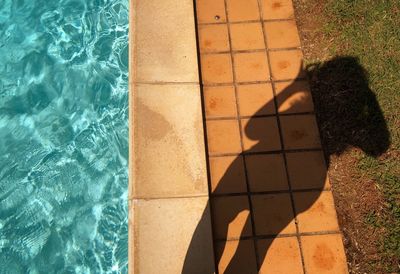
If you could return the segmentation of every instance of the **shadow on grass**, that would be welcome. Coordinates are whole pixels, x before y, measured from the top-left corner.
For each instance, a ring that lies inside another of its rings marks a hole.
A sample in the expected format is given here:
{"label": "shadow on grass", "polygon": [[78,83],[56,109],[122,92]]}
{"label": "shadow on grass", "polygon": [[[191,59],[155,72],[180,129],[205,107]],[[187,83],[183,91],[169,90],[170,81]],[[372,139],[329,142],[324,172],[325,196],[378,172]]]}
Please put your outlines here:
{"label": "shadow on grass", "polygon": [[[268,102],[248,121],[245,131],[246,137],[258,142],[250,150],[242,152],[226,170],[224,174],[211,194],[210,205],[214,227],[213,235],[218,241],[214,244],[216,265],[220,273],[258,273],[263,263],[268,250],[274,238],[292,223],[296,215],[309,209],[317,200],[325,186],[327,174],[325,168],[321,171],[321,167],[303,164],[308,160],[303,157],[293,157],[291,165],[310,170],[309,177],[294,183],[290,176],[284,180],[290,184],[293,192],[307,193],[310,195],[298,195],[293,208],[291,201],[293,198],[287,188],[282,190],[278,193],[263,192],[258,194],[250,188],[252,193],[249,200],[248,193],[237,193],[233,196],[229,194],[224,197],[244,197],[245,202],[237,202],[225,203],[218,202],[220,194],[227,194],[237,179],[238,169],[243,168],[254,151],[262,151],[270,142],[263,133],[271,128],[260,129],[260,113],[264,113],[264,109],[269,108],[278,102],[290,101],[289,108],[280,114],[291,116],[294,109],[305,109],[311,98],[303,96],[292,97],[301,91],[297,83],[293,82],[277,95],[277,100]],[[326,62],[313,64],[306,67],[309,76],[309,80],[314,106],[314,111],[317,119],[327,166],[329,167],[329,155],[339,155],[351,147],[357,147],[371,157],[377,157],[386,151],[390,144],[390,136],[384,117],[374,94],[369,88],[368,75],[356,58],[348,56],[334,58]],[[207,207],[194,233],[187,252],[182,273],[187,274],[200,273],[205,274],[214,272],[210,269],[206,271],[200,265],[198,251],[196,247],[200,246],[209,228],[203,224],[210,214]],[[237,246],[234,249],[234,253],[228,258],[223,254],[227,247],[229,226],[242,212],[248,211]],[[274,170],[262,178],[267,190],[269,184],[276,184],[277,177]],[[257,161],[252,161],[252,168],[261,170],[266,168],[263,158],[259,157]],[[254,197],[269,196],[267,203],[255,201]],[[278,219],[273,220],[268,224],[268,216],[276,216],[275,212],[281,213]],[[269,226],[267,230],[258,229],[257,222]],[[297,135],[301,143],[301,138],[307,138],[307,133]],[[282,199],[284,196],[292,199],[287,203],[283,203],[286,198]],[[255,203],[258,204],[256,215],[254,211]],[[307,182],[300,186],[299,182]],[[288,168],[286,160],[284,167]],[[310,115],[305,113],[301,114],[296,115]],[[290,169],[285,175],[290,174]],[[310,162],[315,163],[315,159]]]}

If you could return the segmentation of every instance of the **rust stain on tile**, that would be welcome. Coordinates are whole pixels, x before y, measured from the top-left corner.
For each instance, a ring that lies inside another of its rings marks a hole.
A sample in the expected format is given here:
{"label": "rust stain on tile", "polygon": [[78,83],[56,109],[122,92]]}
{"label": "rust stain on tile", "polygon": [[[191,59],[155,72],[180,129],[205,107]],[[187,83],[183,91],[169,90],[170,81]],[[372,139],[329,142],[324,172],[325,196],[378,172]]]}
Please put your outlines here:
{"label": "rust stain on tile", "polygon": [[210,40],[205,40],[204,43],[205,46],[208,47],[212,46],[213,42]]}
{"label": "rust stain on tile", "polygon": [[285,69],[290,66],[290,62],[286,61],[280,61],[278,65],[280,69]]}
{"label": "rust stain on tile", "polygon": [[321,243],[316,246],[313,256],[313,260],[316,265],[320,268],[326,270],[332,270],[334,266],[336,261],[334,253],[333,253],[326,243]]}
{"label": "rust stain on tile", "polygon": [[295,130],[291,132],[291,137],[293,137],[293,139],[298,140],[302,139],[303,138],[307,135],[305,132],[297,130]]}
{"label": "rust stain on tile", "polygon": [[325,210],[325,205],[321,202],[317,202],[319,203],[316,203],[314,207],[310,210],[312,210],[316,212],[322,213],[322,214],[326,213]]}
{"label": "rust stain on tile", "polygon": [[272,4],[272,8],[276,10],[277,9],[281,8],[282,6],[283,5],[279,2],[275,2]]}

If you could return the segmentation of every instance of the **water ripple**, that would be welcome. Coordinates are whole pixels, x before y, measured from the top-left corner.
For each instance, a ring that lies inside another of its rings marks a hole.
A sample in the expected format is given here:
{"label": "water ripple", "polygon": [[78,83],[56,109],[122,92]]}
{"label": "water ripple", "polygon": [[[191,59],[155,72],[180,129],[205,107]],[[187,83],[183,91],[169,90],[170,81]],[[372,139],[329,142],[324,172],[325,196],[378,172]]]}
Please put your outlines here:
{"label": "water ripple", "polygon": [[65,0],[59,1],[37,0],[0,0],[0,116],[0,273],[127,273],[127,231],[128,99],[128,0]]}

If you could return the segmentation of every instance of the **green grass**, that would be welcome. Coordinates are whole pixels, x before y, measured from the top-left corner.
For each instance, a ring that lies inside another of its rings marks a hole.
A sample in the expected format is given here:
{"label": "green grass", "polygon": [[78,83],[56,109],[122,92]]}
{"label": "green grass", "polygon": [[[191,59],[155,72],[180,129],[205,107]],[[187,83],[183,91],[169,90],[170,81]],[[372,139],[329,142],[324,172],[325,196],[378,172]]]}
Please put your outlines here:
{"label": "green grass", "polygon": [[[370,88],[375,94],[384,116],[390,132],[391,147],[383,156],[377,159],[361,153],[354,153],[359,162],[357,168],[360,173],[373,179],[385,197],[386,214],[382,216],[372,212],[366,216],[365,223],[372,226],[385,228],[386,234],[380,243],[382,260],[387,260],[393,262],[393,258],[400,258],[400,125],[400,1],[390,0],[325,0],[324,10],[320,17],[323,23],[321,27],[325,37],[334,38],[329,45],[331,56],[344,55],[358,57],[362,66],[369,74]],[[398,266],[388,263],[385,271],[398,271]]]}

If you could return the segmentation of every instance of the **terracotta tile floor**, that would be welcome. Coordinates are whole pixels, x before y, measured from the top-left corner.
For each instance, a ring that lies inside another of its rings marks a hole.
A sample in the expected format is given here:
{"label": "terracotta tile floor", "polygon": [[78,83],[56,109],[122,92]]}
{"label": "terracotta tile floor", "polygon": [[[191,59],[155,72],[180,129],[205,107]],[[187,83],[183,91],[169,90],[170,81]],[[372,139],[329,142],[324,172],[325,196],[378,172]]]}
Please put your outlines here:
{"label": "terracotta tile floor", "polygon": [[346,260],[327,174],[327,168],[322,150],[309,87],[302,69],[302,53],[291,0],[196,0],[197,20],[204,105],[208,145],[211,206],[216,264],[219,273],[333,273],[338,274],[347,273]]}

